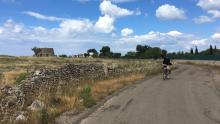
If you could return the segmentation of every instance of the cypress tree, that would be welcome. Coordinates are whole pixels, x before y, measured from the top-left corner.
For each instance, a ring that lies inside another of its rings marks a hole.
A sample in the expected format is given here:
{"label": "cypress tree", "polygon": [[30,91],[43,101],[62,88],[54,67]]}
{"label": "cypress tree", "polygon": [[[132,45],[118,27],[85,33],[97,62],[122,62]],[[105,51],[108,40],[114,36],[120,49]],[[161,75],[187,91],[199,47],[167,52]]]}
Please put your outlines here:
{"label": "cypress tree", "polygon": [[195,54],[198,55],[199,54],[197,46],[196,46],[195,50]]}
{"label": "cypress tree", "polygon": [[209,51],[210,55],[213,55],[213,49],[211,44],[210,47]]}
{"label": "cypress tree", "polygon": [[191,48],[190,51],[190,52],[193,56],[194,53],[193,48]]}

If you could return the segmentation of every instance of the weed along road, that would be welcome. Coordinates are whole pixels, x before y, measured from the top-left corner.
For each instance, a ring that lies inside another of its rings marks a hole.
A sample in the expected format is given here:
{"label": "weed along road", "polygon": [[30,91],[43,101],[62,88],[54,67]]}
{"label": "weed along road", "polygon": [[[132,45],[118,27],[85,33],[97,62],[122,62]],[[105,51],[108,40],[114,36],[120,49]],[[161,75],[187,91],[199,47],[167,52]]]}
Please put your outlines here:
{"label": "weed along road", "polygon": [[[220,85],[219,75],[216,70],[212,70],[211,68],[203,67],[199,67],[188,65],[180,65],[172,74],[170,80],[163,81],[161,75],[151,78],[140,83],[130,87],[110,99],[101,106],[78,122],[76,123],[85,124],[215,124],[220,123],[220,98],[218,94],[218,90]],[[62,123],[74,123],[73,119],[69,116],[64,119]]]}

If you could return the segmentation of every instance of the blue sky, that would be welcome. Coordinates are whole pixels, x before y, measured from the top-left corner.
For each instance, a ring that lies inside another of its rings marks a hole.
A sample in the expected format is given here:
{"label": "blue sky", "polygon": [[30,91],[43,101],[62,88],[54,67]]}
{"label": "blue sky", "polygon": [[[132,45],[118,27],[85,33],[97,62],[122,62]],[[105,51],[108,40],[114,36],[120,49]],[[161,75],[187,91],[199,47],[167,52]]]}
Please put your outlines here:
{"label": "blue sky", "polygon": [[113,52],[120,52],[125,53],[129,51],[135,51],[136,44],[143,44],[160,47],[166,49],[171,52],[174,51],[187,51],[193,47],[198,46],[199,50],[202,50],[206,48],[211,44],[216,45],[220,48],[220,0],[146,0],[36,0],[0,0],[0,54],[6,54],[20,56],[33,55],[31,48],[35,46],[40,47],[54,47],[56,54],[65,54],[72,55],[86,52],[87,49],[92,48],[99,50],[102,46],[106,45],[110,46]]}

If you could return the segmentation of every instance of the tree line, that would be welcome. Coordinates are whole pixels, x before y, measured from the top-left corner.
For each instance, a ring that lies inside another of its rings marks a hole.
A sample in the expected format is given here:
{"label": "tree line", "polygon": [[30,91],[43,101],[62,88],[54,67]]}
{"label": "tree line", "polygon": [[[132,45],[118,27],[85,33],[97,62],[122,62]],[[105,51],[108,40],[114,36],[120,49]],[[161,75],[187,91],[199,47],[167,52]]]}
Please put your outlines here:
{"label": "tree line", "polygon": [[86,57],[91,56],[95,58],[99,57],[100,58],[121,58],[121,53],[116,53],[112,52],[110,47],[108,46],[103,46],[99,52],[95,49],[88,49],[86,54],[85,52],[84,55]]}
{"label": "tree line", "polygon": [[168,52],[165,50],[160,49],[162,48],[157,47],[153,47],[146,45],[137,45],[136,47],[136,51],[134,52],[127,52],[123,57],[121,53],[117,53],[116,51],[116,53],[112,52],[110,47],[108,46],[103,46],[99,52],[95,49],[88,49],[86,54],[85,52],[84,55],[85,57],[90,56],[94,57],[95,59],[96,57],[103,58],[119,58],[136,59],[151,59],[151,58],[155,59],[160,58],[161,53],[167,54],[166,53]]}
{"label": "tree line", "polygon": [[220,60],[220,49],[217,48],[217,46],[214,46],[214,48],[211,44],[208,49],[204,50],[199,52],[198,48],[196,45],[194,49],[192,47],[189,52],[185,52],[181,51],[176,52],[168,53],[168,57],[172,58],[173,59],[184,59],[199,60]]}

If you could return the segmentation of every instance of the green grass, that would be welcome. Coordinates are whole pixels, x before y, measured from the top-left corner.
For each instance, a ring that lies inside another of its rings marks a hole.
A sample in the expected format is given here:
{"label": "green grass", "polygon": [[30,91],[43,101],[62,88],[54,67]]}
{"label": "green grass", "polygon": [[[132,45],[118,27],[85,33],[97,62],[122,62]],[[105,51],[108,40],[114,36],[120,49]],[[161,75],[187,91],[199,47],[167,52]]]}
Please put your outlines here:
{"label": "green grass", "polygon": [[95,106],[95,102],[93,98],[92,99],[92,95],[91,92],[92,94],[91,86],[89,85],[88,85],[84,86],[84,87],[80,93],[80,98],[84,99],[83,100],[83,103],[85,107],[89,108],[93,106],[94,104]]}
{"label": "green grass", "polygon": [[14,84],[17,85],[21,84],[22,80],[25,80],[29,74],[27,73],[21,73],[21,75],[20,73],[16,79]]}

